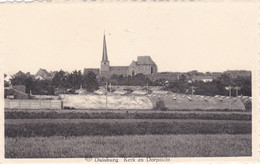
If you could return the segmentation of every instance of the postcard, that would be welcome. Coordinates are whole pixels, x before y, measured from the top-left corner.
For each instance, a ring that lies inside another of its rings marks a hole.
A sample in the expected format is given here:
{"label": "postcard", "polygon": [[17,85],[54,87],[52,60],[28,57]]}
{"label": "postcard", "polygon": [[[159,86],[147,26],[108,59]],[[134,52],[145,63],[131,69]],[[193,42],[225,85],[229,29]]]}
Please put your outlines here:
{"label": "postcard", "polygon": [[131,162],[140,163],[199,162],[257,162],[259,158],[259,111],[258,107],[259,97],[259,65],[258,60],[259,2],[255,1],[79,1],[15,2],[0,3],[0,39],[1,101],[1,162],[6,163],[28,162],[77,163],[127,163]]}

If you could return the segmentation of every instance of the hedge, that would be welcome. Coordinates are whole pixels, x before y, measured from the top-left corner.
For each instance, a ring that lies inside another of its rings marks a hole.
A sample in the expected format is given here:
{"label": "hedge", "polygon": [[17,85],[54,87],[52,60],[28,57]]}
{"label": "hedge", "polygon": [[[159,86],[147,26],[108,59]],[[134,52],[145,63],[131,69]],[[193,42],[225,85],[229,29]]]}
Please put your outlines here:
{"label": "hedge", "polygon": [[203,112],[205,111],[197,112],[186,112],[180,113],[176,112],[170,113],[159,112],[161,113],[155,112],[144,113],[140,112],[72,112],[65,112],[65,113],[53,111],[43,111],[39,112],[25,111],[7,111],[9,112],[5,112],[5,119],[33,119],[42,118],[69,119],[198,119],[213,120],[211,119],[218,120],[251,120],[251,114],[246,113],[226,112],[219,112],[221,113],[216,112],[212,113],[213,112]]}

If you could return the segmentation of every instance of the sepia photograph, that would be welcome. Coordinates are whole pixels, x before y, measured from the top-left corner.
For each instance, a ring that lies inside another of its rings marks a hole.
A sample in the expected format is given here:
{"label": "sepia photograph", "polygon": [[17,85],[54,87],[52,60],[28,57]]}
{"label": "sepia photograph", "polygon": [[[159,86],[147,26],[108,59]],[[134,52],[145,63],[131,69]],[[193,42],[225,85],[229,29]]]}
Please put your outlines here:
{"label": "sepia photograph", "polygon": [[75,2],[64,3],[38,2],[0,5],[1,15],[1,37],[0,52],[4,86],[4,107],[3,111],[4,127],[4,159],[62,159],[81,158],[88,162],[117,162],[119,158],[124,162],[169,162],[175,159],[194,157],[198,158],[211,157],[222,159],[229,157],[244,158],[245,161],[255,159],[259,143],[253,140],[258,136],[254,126],[258,119],[256,115],[258,98],[253,86],[257,70],[257,7],[255,2],[223,2],[188,2],[137,3]]}

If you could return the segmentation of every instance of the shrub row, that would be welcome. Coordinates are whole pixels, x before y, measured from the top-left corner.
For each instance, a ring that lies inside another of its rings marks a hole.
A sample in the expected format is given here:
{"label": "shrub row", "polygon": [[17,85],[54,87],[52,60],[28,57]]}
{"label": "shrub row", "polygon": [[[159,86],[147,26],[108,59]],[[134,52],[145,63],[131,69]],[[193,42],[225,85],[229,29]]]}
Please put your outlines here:
{"label": "shrub row", "polygon": [[38,112],[15,111],[7,111],[9,112],[5,112],[5,119],[37,119],[43,118],[70,119],[198,119],[213,120],[211,119],[218,120],[251,120],[251,115],[250,115],[246,113],[234,113],[236,112],[231,113],[231,112],[222,113],[213,112],[215,113],[206,112],[202,112],[204,111],[194,113],[190,112],[184,113],[163,113],[154,112],[148,113],[128,112],[74,112],[69,112],[63,113],[54,111]]}
{"label": "shrub row", "polygon": [[215,121],[212,122],[208,121],[182,121],[171,120],[167,121],[143,121],[133,122],[135,121],[127,122],[123,121],[113,122],[95,122],[65,123],[38,123],[28,124],[30,123],[16,125],[12,124],[5,124],[5,137],[26,137],[45,136],[43,137],[52,136],[82,136],[86,135],[91,136],[100,135],[104,136],[121,135],[135,135],[158,134],[251,134],[251,121],[229,121],[231,122]]}

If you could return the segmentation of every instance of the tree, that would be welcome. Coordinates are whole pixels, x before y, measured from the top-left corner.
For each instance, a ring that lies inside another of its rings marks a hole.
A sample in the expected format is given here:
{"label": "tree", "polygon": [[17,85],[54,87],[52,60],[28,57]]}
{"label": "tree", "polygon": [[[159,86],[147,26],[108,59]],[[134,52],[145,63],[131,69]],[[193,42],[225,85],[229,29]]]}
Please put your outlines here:
{"label": "tree", "polygon": [[98,82],[96,78],[96,74],[91,71],[87,73],[83,78],[84,80],[83,87],[86,88],[88,92],[92,92],[98,89]]}
{"label": "tree", "polygon": [[177,93],[186,93],[187,89],[189,89],[189,86],[187,81],[183,80],[179,80],[179,81],[170,82],[169,85],[168,84],[165,88],[165,90],[171,91]]}
{"label": "tree", "polygon": [[[235,87],[237,87],[235,86],[241,87],[239,94],[241,94],[245,96],[251,96],[251,84],[251,77],[243,77],[239,76],[235,78],[231,78],[229,74],[224,74],[220,77],[210,82],[196,81],[191,84],[188,83],[185,77],[186,76],[181,76],[179,80],[179,81],[170,82],[165,88],[165,90],[171,91],[177,93],[191,93],[191,86],[193,86],[197,89],[195,89],[195,94],[202,95],[212,96],[217,95],[223,95],[228,96],[228,91],[224,88],[228,86]],[[232,91],[232,96],[236,96],[236,93],[234,89]]]}
{"label": "tree", "polygon": [[152,81],[143,74],[136,74],[138,75],[128,77],[129,83],[129,85],[138,86],[144,86],[148,84],[149,85],[153,84],[152,83]]}
{"label": "tree", "polygon": [[249,77],[245,77],[239,76],[235,79],[234,80],[234,85],[242,88],[239,90],[239,94],[241,94],[245,96],[252,96],[252,85],[251,76]]}
{"label": "tree", "polygon": [[115,75],[112,75],[110,79],[103,79],[100,81],[100,85],[104,85],[105,83],[105,81],[112,84],[113,85],[121,85],[140,86],[144,86],[148,84],[149,85],[153,85],[153,82],[147,77],[143,74],[137,74],[133,76],[129,76],[117,75],[113,74]]}
{"label": "tree", "polygon": [[53,95],[54,93],[54,88],[52,86],[52,81],[50,80],[43,80],[35,79],[34,76],[30,75],[20,74],[13,76],[12,77],[10,80],[12,85],[25,85],[26,89],[25,91],[27,94],[31,94],[29,93],[32,92],[32,94],[39,95]]}
{"label": "tree", "polygon": [[40,80],[38,79],[34,81],[34,89],[32,91],[33,94],[42,95],[54,95],[54,90],[55,90],[51,80]]}
{"label": "tree", "polygon": [[183,74],[181,74],[180,78],[179,76],[179,81],[182,82],[187,82],[187,79],[185,75]]}
{"label": "tree", "polygon": [[61,70],[55,74],[52,80],[52,85],[57,88],[57,87],[62,88],[64,88],[68,86],[66,83],[67,79],[67,78],[64,71],[62,70]]}
{"label": "tree", "polygon": [[69,74],[68,78],[67,76],[67,81],[66,79],[68,87],[73,89],[76,90],[74,89],[79,89],[81,85],[82,85],[84,81],[83,76],[80,70],[78,71],[76,70]]}
{"label": "tree", "polygon": [[35,85],[34,80],[35,82],[34,76],[33,78],[30,74],[30,76],[26,76],[25,74],[19,74],[21,75],[12,76],[12,78],[10,80],[12,85],[25,85],[26,89],[26,93],[29,94],[31,89],[32,90],[33,90],[35,86],[34,83]]}
{"label": "tree", "polygon": [[221,82],[224,86],[228,86],[233,85],[232,78],[229,76],[231,75],[229,75],[225,73],[221,75],[217,80]]}
{"label": "tree", "polygon": [[9,83],[5,80],[4,81],[4,87],[9,87]]}

